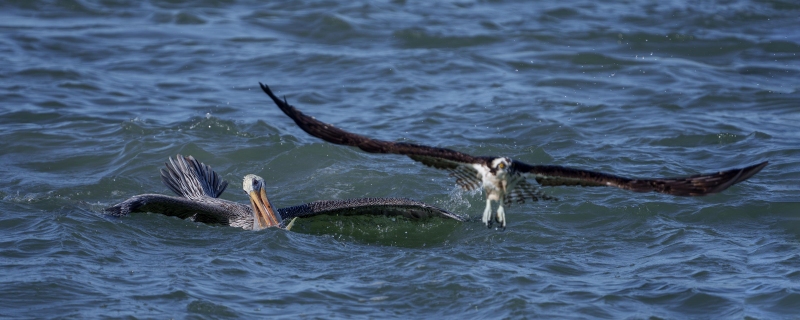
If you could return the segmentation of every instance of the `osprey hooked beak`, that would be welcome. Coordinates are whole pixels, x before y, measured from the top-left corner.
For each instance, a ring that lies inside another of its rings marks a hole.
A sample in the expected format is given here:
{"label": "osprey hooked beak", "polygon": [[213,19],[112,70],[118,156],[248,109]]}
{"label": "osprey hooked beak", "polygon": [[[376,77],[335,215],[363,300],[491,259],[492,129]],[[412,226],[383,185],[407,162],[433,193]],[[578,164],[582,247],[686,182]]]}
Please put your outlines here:
{"label": "osprey hooked beak", "polygon": [[264,189],[264,179],[256,175],[250,174],[243,179],[243,189],[248,195],[253,208],[254,216],[253,230],[259,230],[270,227],[279,227],[282,222],[282,218],[275,211],[268,198]]}
{"label": "osprey hooked beak", "polygon": [[502,177],[509,168],[510,164],[510,159],[505,157],[501,157],[503,158],[498,158],[494,159],[491,163],[491,169],[495,174],[496,176],[499,172]]}

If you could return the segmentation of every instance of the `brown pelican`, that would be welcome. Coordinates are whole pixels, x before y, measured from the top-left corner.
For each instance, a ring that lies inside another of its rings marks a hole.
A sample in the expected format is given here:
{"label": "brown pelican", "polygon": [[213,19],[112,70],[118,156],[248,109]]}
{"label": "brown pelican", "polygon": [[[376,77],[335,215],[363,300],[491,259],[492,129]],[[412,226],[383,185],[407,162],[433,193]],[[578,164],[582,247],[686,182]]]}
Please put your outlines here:
{"label": "brown pelican", "polygon": [[178,154],[174,160],[170,158],[165,169],[161,169],[162,182],[179,197],[156,194],[145,194],[134,196],[105,210],[109,215],[122,216],[135,212],[152,212],[205,223],[228,225],[249,230],[258,230],[270,227],[280,227],[289,228],[294,219],[325,214],[340,215],[378,215],[401,216],[414,219],[438,217],[464,221],[461,217],[445,210],[416,201],[403,198],[366,198],[342,200],[323,200],[275,210],[266,195],[264,179],[256,175],[250,174],[243,179],[243,188],[250,198],[250,206],[218,198],[229,185],[211,167],[200,162],[191,156],[184,157]]}
{"label": "brown pelican", "polygon": [[[429,166],[450,171],[450,175],[456,178],[456,183],[466,190],[472,190],[482,187],[486,196],[486,206],[481,220],[490,228],[494,219],[505,229],[506,223],[503,205],[515,202],[521,203],[530,198],[535,201],[540,198],[545,200],[553,198],[546,195],[535,185],[527,181],[527,176],[535,179],[539,186],[611,186],[638,192],[648,192],[652,191],[679,196],[699,196],[720,192],[735,184],[747,179],[761,170],[767,165],[767,161],[743,168],[677,178],[629,178],[598,172],[552,165],[532,165],[506,157],[484,156],[475,156],[448,149],[408,143],[377,140],[345,131],[306,115],[276,96],[267,85],[259,83],[262,89],[286,115],[290,117],[301,129],[313,136],[335,144],[354,146],[371,153],[401,154]],[[496,214],[492,213],[492,200],[499,203]]]}

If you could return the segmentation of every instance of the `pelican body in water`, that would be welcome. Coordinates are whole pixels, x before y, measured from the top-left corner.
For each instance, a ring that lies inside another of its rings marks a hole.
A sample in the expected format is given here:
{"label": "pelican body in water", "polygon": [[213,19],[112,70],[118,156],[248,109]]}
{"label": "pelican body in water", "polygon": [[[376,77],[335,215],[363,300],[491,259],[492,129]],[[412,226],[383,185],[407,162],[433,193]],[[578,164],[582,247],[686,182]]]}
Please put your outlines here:
{"label": "pelican body in water", "polygon": [[174,160],[170,158],[165,169],[161,169],[162,182],[179,196],[170,196],[158,194],[147,194],[137,195],[106,209],[106,213],[116,216],[124,216],[134,212],[150,212],[173,216],[198,222],[227,225],[250,230],[258,230],[270,227],[291,227],[286,222],[294,219],[326,214],[339,215],[376,215],[401,216],[413,219],[421,219],[435,217],[465,221],[462,217],[439,208],[420,202],[403,198],[365,198],[341,200],[322,200],[291,207],[274,209],[266,194],[264,179],[252,173],[244,177],[243,188],[250,198],[250,206],[218,198],[224,191],[228,184],[211,167],[200,162],[191,156],[184,157],[178,154]]}

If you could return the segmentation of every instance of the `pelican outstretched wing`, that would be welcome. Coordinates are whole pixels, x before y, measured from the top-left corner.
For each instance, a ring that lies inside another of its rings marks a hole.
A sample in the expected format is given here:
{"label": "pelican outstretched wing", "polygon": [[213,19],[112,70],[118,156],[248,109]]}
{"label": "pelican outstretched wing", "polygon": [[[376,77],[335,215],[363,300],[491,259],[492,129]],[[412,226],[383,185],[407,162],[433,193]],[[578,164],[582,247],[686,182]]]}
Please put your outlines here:
{"label": "pelican outstretched wing", "polygon": [[320,200],[292,207],[282,208],[277,211],[285,221],[295,217],[303,218],[326,214],[335,215],[369,215],[402,216],[411,219],[424,219],[436,217],[461,221],[465,221],[465,218],[461,216],[440,208],[417,201],[404,198],[360,198],[356,199],[336,200]]}
{"label": "pelican outstretched wing", "polygon": [[[197,222],[216,224],[228,224],[229,222],[225,212],[231,208],[237,208],[242,211],[252,210],[249,207],[235,203],[222,200],[211,202],[194,200],[184,197],[178,197],[155,194],[140,194],[132,197],[111,207],[104,209],[105,213],[114,216],[125,216],[137,212],[150,212],[162,214],[168,216],[173,216],[183,219],[191,218]],[[228,204],[220,205],[223,201]]]}

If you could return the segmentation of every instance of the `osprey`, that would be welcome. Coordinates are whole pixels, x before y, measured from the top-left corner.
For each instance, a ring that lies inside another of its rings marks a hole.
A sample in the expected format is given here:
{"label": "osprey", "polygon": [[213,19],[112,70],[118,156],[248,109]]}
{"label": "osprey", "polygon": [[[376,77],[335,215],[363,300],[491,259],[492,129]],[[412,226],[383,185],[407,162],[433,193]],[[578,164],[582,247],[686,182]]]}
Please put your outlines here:
{"label": "osprey", "polygon": [[[259,83],[262,89],[286,115],[290,117],[303,130],[313,136],[335,144],[354,146],[371,153],[401,154],[429,166],[450,171],[459,186],[466,190],[483,189],[486,197],[486,205],[481,221],[490,228],[494,220],[505,229],[506,225],[504,206],[514,202],[523,203],[527,197],[533,200],[553,198],[546,195],[536,186],[530,183],[526,178],[533,178],[541,186],[611,186],[638,192],[649,192],[653,191],[678,196],[699,196],[720,192],[735,184],[747,179],[761,170],[767,165],[768,161],[742,168],[678,178],[628,178],[609,174],[554,165],[532,165],[505,157],[475,156],[448,149],[409,143],[377,140],[345,131],[317,120],[304,114],[284,100],[279,99],[266,85]],[[498,202],[497,213],[492,213],[492,201]]]}

